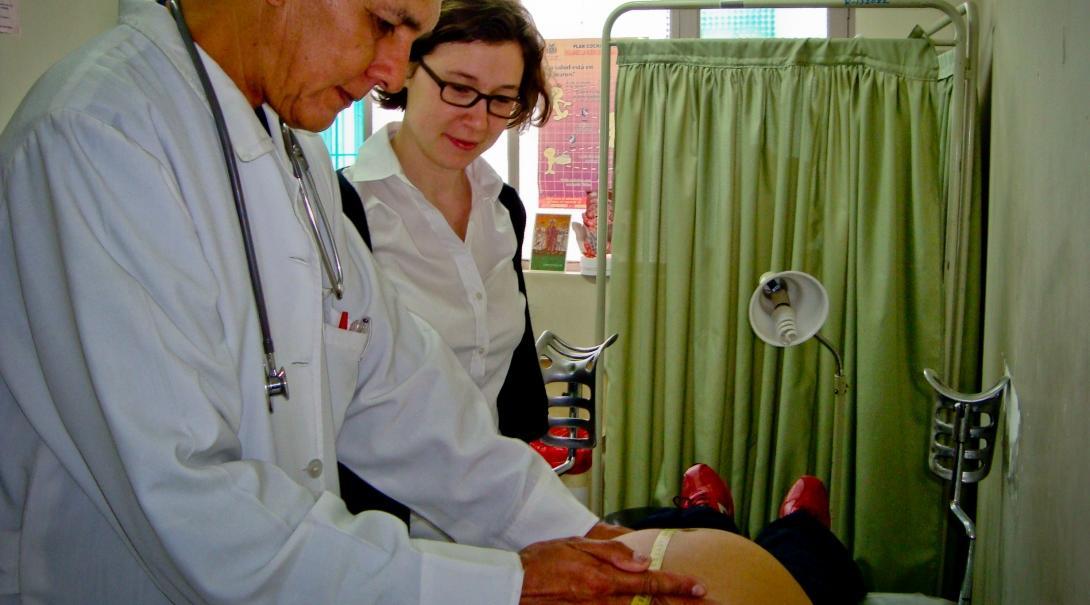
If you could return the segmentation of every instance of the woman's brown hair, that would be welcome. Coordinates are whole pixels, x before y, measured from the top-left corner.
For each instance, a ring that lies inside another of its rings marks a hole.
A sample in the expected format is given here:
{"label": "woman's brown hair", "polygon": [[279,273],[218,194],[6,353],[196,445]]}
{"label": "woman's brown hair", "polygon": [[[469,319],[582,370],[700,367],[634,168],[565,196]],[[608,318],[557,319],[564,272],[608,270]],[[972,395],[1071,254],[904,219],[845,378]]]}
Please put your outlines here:
{"label": "woman's brown hair", "polygon": [[[529,13],[518,0],[443,0],[439,19],[434,29],[414,42],[410,52],[410,62],[415,69],[420,60],[432,52],[437,46],[448,43],[482,42],[492,44],[515,42],[521,48],[524,66],[518,94],[521,110],[509,120],[508,127],[542,126],[547,122],[551,113],[551,101],[544,68],[545,41],[536,27]],[[407,102],[407,89],[394,92],[376,90],[373,94],[381,106],[387,109],[405,109]]]}

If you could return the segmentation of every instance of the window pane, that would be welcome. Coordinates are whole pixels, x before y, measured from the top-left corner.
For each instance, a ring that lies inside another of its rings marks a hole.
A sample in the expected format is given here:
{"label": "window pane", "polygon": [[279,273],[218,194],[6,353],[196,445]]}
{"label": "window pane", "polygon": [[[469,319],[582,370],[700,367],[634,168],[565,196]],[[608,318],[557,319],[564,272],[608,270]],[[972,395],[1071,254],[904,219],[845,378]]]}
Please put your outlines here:
{"label": "window pane", "polygon": [[[627,0],[523,0],[523,4],[531,13],[539,30],[546,39],[580,38],[600,38],[606,19],[611,12]],[[641,37],[661,39],[670,37],[669,10],[628,11],[618,19],[612,29],[612,37]]]}
{"label": "window pane", "polygon": [[371,103],[372,117],[372,122],[371,133],[375,133],[391,122],[400,121],[403,119],[403,111],[399,109],[384,109],[376,103],[372,101],[367,101]]}
{"label": "window pane", "polygon": [[339,114],[330,128],[320,134],[331,156],[335,170],[353,163],[358,149],[364,139],[364,129],[365,125],[362,101],[345,109]]}
{"label": "window pane", "polygon": [[827,37],[828,33],[827,9],[821,8],[781,9],[765,8],[756,9],[705,9],[700,12],[700,38],[794,38]]}

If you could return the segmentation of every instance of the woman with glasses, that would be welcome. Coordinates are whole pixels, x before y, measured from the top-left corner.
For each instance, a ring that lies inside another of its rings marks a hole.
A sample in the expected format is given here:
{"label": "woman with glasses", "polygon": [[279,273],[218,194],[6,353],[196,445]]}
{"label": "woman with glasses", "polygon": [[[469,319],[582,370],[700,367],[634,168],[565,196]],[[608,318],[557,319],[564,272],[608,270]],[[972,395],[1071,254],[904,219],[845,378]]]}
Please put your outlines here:
{"label": "woman with glasses", "polygon": [[[382,107],[404,109],[404,121],[392,123],[370,137],[360,149],[356,163],[341,172],[345,214],[356,224],[387,278],[397,289],[401,302],[436,329],[484,394],[501,434],[529,441],[542,436],[547,428],[547,400],[534,344],[521,270],[521,252],[526,213],[518,194],[480,157],[505,130],[545,124],[551,107],[543,65],[545,42],[518,0],[445,0],[435,29],[412,44],[408,77],[402,91],[376,93]],[[351,507],[375,508],[375,501],[358,502],[351,494],[361,492],[372,501],[374,494],[342,469],[342,492]],[[417,530],[426,525],[413,518],[413,534],[437,537]]]}

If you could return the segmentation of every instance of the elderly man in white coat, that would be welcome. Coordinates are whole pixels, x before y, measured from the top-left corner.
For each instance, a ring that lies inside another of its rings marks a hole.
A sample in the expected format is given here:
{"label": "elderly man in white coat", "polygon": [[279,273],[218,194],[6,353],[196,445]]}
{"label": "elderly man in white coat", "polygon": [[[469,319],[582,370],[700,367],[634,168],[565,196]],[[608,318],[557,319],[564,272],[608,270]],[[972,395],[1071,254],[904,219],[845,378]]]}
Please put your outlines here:
{"label": "elderly man in white coat", "polygon": [[[58,64],[35,85],[0,139],[0,601],[99,603],[221,602],[402,603],[628,602],[638,592],[673,594],[695,602],[704,590],[692,578],[652,571],[620,543],[579,538],[609,535],[524,444],[497,436],[482,398],[437,336],[398,306],[354,230],[344,229],[328,157],[316,136],[278,126],[317,131],[374,86],[401,87],[410,42],[435,22],[438,0],[186,0],[181,24],[165,6],[147,0],[122,0],[122,23]],[[350,515],[337,495],[337,459],[463,543],[443,544],[408,539],[404,525],[380,512]],[[249,217],[254,260],[264,286],[261,297],[251,285],[244,242],[209,102],[181,36],[187,22],[224,117]],[[275,353],[286,371],[290,397],[266,398],[264,340],[258,301],[263,300]],[[314,181],[296,178],[285,149],[297,135]],[[310,225],[317,203],[329,219]],[[337,250],[341,271],[322,261]]]}

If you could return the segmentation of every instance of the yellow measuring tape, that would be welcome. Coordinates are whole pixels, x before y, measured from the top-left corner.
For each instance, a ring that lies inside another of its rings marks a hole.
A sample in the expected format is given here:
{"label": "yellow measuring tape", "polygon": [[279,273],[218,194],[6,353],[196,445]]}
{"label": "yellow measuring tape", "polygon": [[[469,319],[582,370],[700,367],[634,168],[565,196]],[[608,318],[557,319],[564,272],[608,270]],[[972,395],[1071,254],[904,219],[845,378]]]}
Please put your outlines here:
{"label": "yellow measuring tape", "polygon": [[[654,541],[650,554],[651,563],[648,569],[652,571],[660,569],[670,540],[676,529],[662,529]],[[649,595],[638,595],[631,600],[631,605],[650,605],[652,597]]]}

